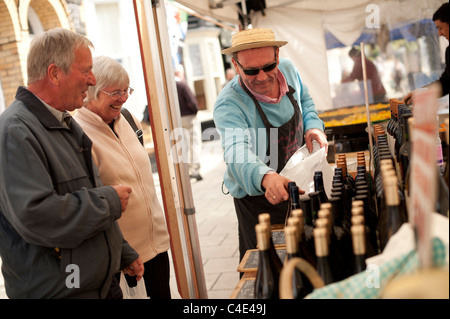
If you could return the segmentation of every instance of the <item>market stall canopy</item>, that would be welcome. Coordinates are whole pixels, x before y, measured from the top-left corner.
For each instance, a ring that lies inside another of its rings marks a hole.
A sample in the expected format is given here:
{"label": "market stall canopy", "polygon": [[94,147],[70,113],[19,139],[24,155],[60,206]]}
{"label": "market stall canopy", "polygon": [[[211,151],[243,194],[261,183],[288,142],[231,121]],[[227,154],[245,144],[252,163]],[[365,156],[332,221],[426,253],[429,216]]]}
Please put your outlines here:
{"label": "market stall canopy", "polygon": [[[319,110],[329,109],[332,105],[330,90],[330,86],[328,82],[327,47],[326,37],[334,39],[343,46],[350,46],[361,40],[374,40],[369,38],[371,33],[376,34],[377,44],[382,45],[393,39],[403,36],[408,25],[426,19],[430,19],[439,6],[446,2],[442,0],[412,0],[408,1],[398,0],[320,0],[249,0],[245,1],[231,0],[174,0],[179,3],[203,15],[208,16],[223,22],[237,24],[247,27],[243,21],[249,21],[252,27],[267,27],[273,29],[278,39],[288,40],[289,44],[281,50],[281,56],[287,57],[292,60],[297,67],[313,98]],[[244,20],[242,16],[248,16],[249,20]]]}

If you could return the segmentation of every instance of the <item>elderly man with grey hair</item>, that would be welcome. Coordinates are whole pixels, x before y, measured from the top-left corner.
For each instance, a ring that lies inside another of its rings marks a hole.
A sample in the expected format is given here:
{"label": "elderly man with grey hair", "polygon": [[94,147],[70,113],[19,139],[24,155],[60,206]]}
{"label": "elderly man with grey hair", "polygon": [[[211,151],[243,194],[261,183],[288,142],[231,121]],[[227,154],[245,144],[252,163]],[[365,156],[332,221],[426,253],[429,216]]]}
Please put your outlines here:
{"label": "elderly man with grey hair", "polygon": [[82,36],[66,29],[53,29],[33,38],[28,55],[28,86],[18,88],[15,101],[0,115],[0,252],[6,292],[9,298],[107,298],[115,275],[119,269],[126,269],[127,273],[142,278],[144,270],[137,253],[123,238],[117,220],[125,209],[132,189],[125,185],[104,186],[99,178],[98,171],[91,154],[92,142],[68,112],[82,107],[88,88],[97,83],[92,71],[91,41]]}

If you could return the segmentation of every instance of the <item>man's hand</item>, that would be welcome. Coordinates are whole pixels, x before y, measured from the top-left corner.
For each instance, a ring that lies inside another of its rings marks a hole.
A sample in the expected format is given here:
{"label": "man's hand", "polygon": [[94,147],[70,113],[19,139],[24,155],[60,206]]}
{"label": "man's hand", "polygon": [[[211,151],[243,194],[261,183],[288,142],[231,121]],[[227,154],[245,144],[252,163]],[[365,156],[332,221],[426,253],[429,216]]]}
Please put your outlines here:
{"label": "man's hand", "polygon": [[407,106],[408,105],[409,105],[413,103],[413,93],[412,92],[408,93],[403,99],[403,100]]}
{"label": "man's hand", "polygon": [[128,186],[119,184],[119,185],[112,186],[116,191],[120,199],[122,212],[125,211],[125,210],[127,206],[130,194],[132,192],[132,188]]}
{"label": "man's hand", "polygon": [[124,272],[130,276],[136,276],[136,280],[138,281],[143,277],[144,271],[144,266],[142,261],[139,256],[136,260],[123,270]]}
{"label": "man's hand", "polygon": [[305,134],[305,141],[307,148],[310,153],[313,151],[313,140],[316,140],[320,146],[320,148],[325,147],[325,151],[327,154],[328,150],[328,143],[327,138],[325,134],[322,130],[316,128],[312,128],[312,129],[307,130]]}
{"label": "man's hand", "polygon": [[[271,204],[275,205],[280,203],[289,199],[289,195],[287,191],[288,183],[292,181],[284,177],[273,171],[268,171],[264,176],[261,183],[262,187],[265,188],[265,197]],[[304,194],[304,190],[299,190],[300,194]]]}

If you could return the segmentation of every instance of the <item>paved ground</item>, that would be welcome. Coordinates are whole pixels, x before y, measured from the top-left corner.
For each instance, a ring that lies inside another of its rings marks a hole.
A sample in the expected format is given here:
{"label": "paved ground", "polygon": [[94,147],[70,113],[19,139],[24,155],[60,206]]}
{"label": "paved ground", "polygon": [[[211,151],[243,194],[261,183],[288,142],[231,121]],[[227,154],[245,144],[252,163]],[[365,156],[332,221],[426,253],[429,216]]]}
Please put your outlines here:
{"label": "paved ground", "polygon": [[204,179],[201,181],[192,183],[192,191],[196,208],[196,219],[197,223],[207,289],[209,299],[228,299],[239,280],[239,274],[236,270],[239,262],[238,237],[238,232],[237,221],[232,196],[223,194],[221,188],[225,166],[222,156],[222,150],[218,141],[211,141],[203,144],[202,163],[201,173]]}
{"label": "paved ground", "polygon": [[[228,299],[239,280],[239,275],[236,270],[239,260],[237,226],[237,221],[231,196],[222,194],[221,187],[225,166],[219,141],[203,142],[202,162],[201,173],[203,177],[202,181],[192,180],[192,189],[196,211],[196,217],[207,291],[209,299]],[[4,289],[3,277],[0,272],[0,298],[7,298]],[[155,174],[155,182],[159,188],[159,182]]]}

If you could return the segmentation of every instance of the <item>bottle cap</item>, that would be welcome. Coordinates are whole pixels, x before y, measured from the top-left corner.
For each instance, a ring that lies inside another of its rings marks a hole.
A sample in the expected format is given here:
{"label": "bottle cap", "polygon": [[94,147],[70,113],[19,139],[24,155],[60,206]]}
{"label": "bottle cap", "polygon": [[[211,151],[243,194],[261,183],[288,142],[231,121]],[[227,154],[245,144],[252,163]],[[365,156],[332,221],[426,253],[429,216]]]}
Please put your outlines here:
{"label": "bottle cap", "polygon": [[315,222],[316,228],[323,228],[327,229],[328,227],[328,218],[322,218],[324,217],[316,219],[316,224]]}
{"label": "bottle cap", "polygon": [[354,225],[364,225],[364,216],[362,215],[353,215],[351,218],[351,224]]}
{"label": "bottle cap", "polygon": [[294,217],[298,217],[300,219],[304,218],[303,217],[303,210],[301,209],[295,209],[291,211],[291,216]]}
{"label": "bottle cap", "polygon": [[297,231],[295,226],[286,226],[284,230],[286,245],[286,253],[290,254],[294,254],[298,252],[298,250]]}
{"label": "bottle cap", "polygon": [[262,213],[258,215],[258,221],[261,223],[268,223],[269,226],[270,224],[270,214],[268,213]]}
{"label": "bottle cap", "polygon": [[364,207],[364,202],[361,200],[353,200],[352,203],[352,208],[355,207]]}
{"label": "bottle cap", "polygon": [[366,251],[365,242],[365,229],[363,225],[353,225],[355,226],[351,226],[352,239],[352,243],[354,255],[364,255]]}
{"label": "bottle cap", "polygon": [[318,218],[321,219],[319,218],[324,218],[328,220],[329,220],[330,216],[330,210],[326,209],[320,209],[318,212]]}
{"label": "bottle cap", "polygon": [[270,246],[269,236],[268,235],[269,229],[267,225],[263,223],[260,223],[255,225],[255,229],[257,240],[258,249],[262,251],[268,250]]}
{"label": "bottle cap", "polygon": [[303,213],[301,211],[301,215],[293,216],[289,217],[287,223],[288,226],[295,226],[297,229],[297,241],[300,241],[303,233],[304,221],[303,217]]}
{"label": "bottle cap", "polygon": [[384,179],[383,185],[384,183],[384,190],[386,205],[389,206],[398,206],[400,202],[399,199],[398,188],[397,183],[398,181],[396,177],[388,176]]}
{"label": "bottle cap", "polygon": [[322,228],[315,228],[313,232],[315,246],[316,254],[317,257],[324,257],[328,256],[329,252],[327,240],[326,236],[326,229]]}
{"label": "bottle cap", "polygon": [[363,207],[359,206],[354,206],[356,207],[352,207],[351,211],[351,215],[353,216],[357,215],[361,215],[364,216],[364,211]]}

